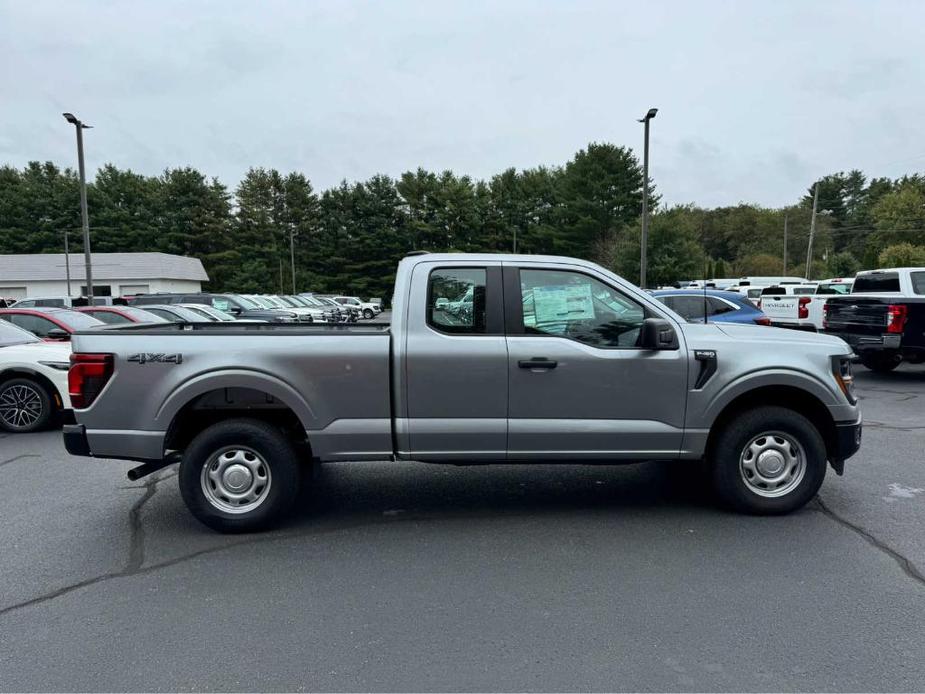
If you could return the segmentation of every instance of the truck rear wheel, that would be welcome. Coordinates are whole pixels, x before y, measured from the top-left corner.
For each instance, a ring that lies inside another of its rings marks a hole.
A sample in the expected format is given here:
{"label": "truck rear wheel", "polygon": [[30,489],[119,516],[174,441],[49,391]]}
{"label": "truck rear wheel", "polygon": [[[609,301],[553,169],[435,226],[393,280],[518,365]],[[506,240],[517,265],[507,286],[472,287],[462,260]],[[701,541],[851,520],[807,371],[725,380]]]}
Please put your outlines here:
{"label": "truck rear wheel", "polygon": [[232,419],[212,425],[200,433],[190,444],[183,455],[179,473],[179,487],[185,503],[195,517],[210,528],[226,533],[250,532],[265,529],[278,522],[291,508],[299,491],[300,463],[294,447],[282,432],[263,421],[252,419]]}
{"label": "truck rear wheel", "polygon": [[363,309],[363,314],[365,319],[371,319],[375,317],[375,315],[372,309]]}
{"label": "truck rear wheel", "polygon": [[741,512],[764,515],[785,514],[800,508],[816,495],[825,477],[827,461],[825,445],[820,434],[810,421],[797,412],[783,407],[767,406],[746,411],[729,422],[712,447],[712,473],[715,490],[725,504]]}
{"label": "truck rear wheel", "polygon": [[893,352],[872,352],[874,353],[861,354],[860,359],[861,363],[867,368],[873,371],[883,373],[892,371],[901,363],[902,359],[900,354]]}

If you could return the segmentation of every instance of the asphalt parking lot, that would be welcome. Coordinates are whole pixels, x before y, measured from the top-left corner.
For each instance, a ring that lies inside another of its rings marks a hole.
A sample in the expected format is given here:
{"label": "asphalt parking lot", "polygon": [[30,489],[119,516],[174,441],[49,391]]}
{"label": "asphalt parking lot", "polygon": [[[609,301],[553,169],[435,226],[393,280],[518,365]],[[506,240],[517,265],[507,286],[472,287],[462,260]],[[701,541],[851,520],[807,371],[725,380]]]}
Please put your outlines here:
{"label": "asphalt parking lot", "polygon": [[0,690],[43,690],[922,690],[925,681],[925,368],[904,366],[890,375],[856,369],[866,424],[862,449],[839,478],[830,472],[818,500],[799,513],[783,518],[746,518],[715,509],[695,474],[676,465],[447,467],[421,464],[333,464],[322,467],[298,514],[279,531],[231,538],[201,527],[183,507],[172,468],[133,484],[124,476],[131,463],[68,457],[57,432],[0,437],[0,486],[4,493],[0,541]]}

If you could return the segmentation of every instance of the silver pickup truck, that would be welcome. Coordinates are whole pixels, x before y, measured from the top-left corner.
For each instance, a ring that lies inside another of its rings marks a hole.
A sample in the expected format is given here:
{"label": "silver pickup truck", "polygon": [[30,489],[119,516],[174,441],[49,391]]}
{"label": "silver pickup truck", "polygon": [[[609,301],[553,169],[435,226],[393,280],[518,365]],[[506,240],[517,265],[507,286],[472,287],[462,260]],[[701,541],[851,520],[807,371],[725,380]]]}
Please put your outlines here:
{"label": "silver pickup truck", "polygon": [[633,285],[591,262],[559,257],[476,254],[414,254],[398,265],[391,326],[208,323],[192,325],[134,325],[74,333],[69,388],[77,423],[63,430],[70,454],[141,461],[129,474],[132,480],[178,461],[180,491],[191,512],[206,525],[224,532],[256,530],[273,524],[292,506],[305,470],[315,461],[410,460],[451,463],[702,461],[722,502],[744,512],[774,514],[798,509],[816,494],[829,462],[838,474],[860,445],[861,419],[853,389],[849,347],[838,338],[759,326],[689,323]]}

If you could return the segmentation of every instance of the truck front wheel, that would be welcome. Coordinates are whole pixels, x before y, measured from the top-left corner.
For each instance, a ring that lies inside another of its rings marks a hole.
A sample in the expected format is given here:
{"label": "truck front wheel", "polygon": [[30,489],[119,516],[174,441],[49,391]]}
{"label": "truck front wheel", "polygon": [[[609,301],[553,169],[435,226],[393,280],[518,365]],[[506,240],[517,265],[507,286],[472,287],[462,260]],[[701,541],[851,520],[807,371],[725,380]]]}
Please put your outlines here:
{"label": "truck front wheel", "polygon": [[712,476],[716,492],[725,504],[741,512],[765,515],[785,514],[800,508],[816,495],[825,477],[827,460],[825,445],[820,434],[810,421],[796,411],[782,407],[768,406],[746,411],[729,421],[712,447]]}
{"label": "truck front wheel", "polygon": [[227,533],[249,532],[265,529],[278,522],[291,508],[299,491],[300,463],[293,446],[280,430],[262,421],[253,419],[232,419],[215,424],[202,431],[190,444],[183,455],[179,473],[179,487],[185,503],[195,517],[210,528]]}

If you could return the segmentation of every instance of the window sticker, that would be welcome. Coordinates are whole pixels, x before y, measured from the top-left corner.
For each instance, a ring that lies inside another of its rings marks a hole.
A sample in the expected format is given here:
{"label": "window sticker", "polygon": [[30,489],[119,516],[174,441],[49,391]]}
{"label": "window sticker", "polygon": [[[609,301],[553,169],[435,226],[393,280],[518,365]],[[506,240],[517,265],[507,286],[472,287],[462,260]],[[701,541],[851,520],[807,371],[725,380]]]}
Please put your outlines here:
{"label": "window sticker", "polygon": [[533,299],[535,314],[535,320],[537,324],[554,322],[595,319],[591,284],[569,284],[567,285],[534,287],[533,292]]}

